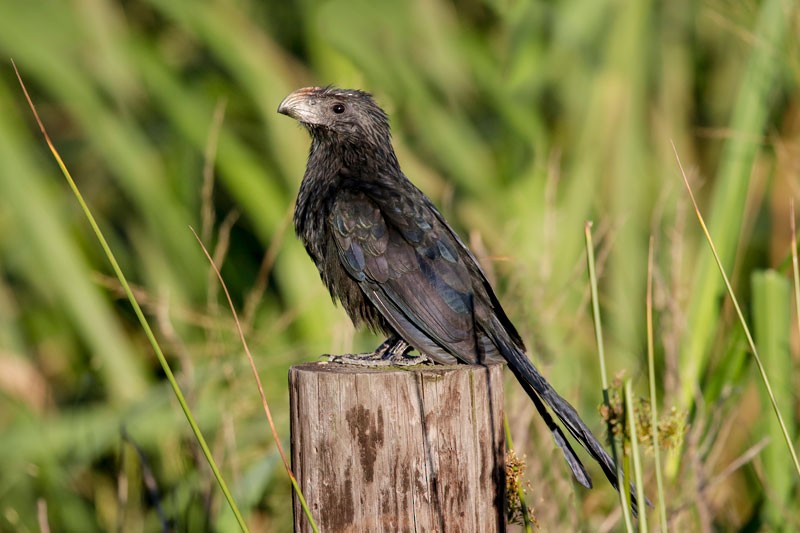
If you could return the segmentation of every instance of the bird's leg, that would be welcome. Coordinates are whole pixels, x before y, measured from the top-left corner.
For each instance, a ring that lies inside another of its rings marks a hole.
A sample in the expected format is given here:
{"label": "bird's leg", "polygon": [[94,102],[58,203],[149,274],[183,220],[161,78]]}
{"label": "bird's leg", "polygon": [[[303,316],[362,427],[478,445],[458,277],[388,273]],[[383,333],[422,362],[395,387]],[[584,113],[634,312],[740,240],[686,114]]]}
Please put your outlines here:
{"label": "bird's leg", "polygon": [[415,356],[407,355],[412,348],[407,342],[396,336],[392,336],[382,343],[376,350],[376,354],[380,354],[381,359],[385,361],[389,361],[392,366],[410,366],[427,363],[431,363],[430,359],[422,354]]}
{"label": "bird's leg", "polygon": [[392,336],[387,339],[373,352],[366,353],[329,356],[329,361],[338,363],[372,367],[397,366],[411,366],[425,363],[430,361],[426,356],[422,355],[413,357],[406,354],[412,349],[409,344],[397,336]]}

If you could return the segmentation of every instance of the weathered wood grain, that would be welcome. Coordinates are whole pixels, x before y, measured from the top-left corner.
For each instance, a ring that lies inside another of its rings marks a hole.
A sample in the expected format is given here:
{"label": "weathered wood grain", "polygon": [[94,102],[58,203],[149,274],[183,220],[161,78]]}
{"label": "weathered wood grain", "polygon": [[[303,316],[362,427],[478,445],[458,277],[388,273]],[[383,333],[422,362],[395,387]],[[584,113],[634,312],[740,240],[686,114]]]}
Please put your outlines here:
{"label": "weathered wood grain", "polygon": [[[291,411],[292,467],[315,519],[323,532],[492,532],[505,530],[504,503],[504,450],[502,366],[437,366],[408,369],[371,369],[332,363],[309,363],[289,369]],[[294,504],[295,531],[304,532],[311,530],[296,497]]]}

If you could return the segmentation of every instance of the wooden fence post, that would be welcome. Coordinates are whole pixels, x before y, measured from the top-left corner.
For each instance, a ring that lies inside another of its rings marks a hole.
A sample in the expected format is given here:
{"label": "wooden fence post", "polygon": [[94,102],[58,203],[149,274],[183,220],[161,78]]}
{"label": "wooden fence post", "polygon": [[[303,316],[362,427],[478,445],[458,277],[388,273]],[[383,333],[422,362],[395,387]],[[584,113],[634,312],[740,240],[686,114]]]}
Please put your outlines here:
{"label": "wooden fence post", "polygon": [[[365,368],[334,363],[311,363],[292,367],[289,372],[291,417],[292,467],[317,524],[322,532],[505,532],[505,485],[502,366],[429,366],[407,369]],[[295,532],[312,531],[295,495],[294,502]]]}

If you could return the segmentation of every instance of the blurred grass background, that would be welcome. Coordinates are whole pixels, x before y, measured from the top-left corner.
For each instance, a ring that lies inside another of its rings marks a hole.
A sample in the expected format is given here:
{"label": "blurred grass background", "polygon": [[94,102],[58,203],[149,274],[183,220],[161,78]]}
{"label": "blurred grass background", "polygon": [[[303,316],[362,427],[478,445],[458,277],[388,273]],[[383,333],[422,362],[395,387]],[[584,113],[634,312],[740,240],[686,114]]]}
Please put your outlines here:
{"label": "blurred grass background", "polygon": [[[634,379],[636,393],[646,396],[644,304],[647,238],[656,236],[656,351],[661,409],[676,407],[689,418],[686,443],[667,455],[667,510],[675,531],[798,529],[798,483],[707,247],[688,204],[669,141],[673,141],[700,197],[720,253],[745,304],[791,433],[797,441],[799,344],[789,271],[789,201],[800,197],[800,10],[792,0],[632,2],[615,0],[523,1],[302,1],[78,0],[59,2],[0,0],[0,57],[15,59],[52,137],[144,304],[247,520],[255,531],[291,530],[291,489],[259,410],[258,397],[228,312],[188,226],[198,228],[217,256],[240,309],[281,435],[288,441],[287,368],[325,353],[372,349],[378,338],[353,331],[345,314],[332,306],[313,265],[286,226],[308,150],[307,135],[275,109],[284,95],[301,86],[327,83],[370,90],[391,115],[397,151],[404,169],[472,244],[495,279],[502,300],[550,380],[600,432],[596,410],[601,398],[583,251],[583,221],[594,220],[607,353],[611,367]],[[236,527],[92,233],[39,135],[7,59],[0,69],[0,531],[36,531],[47,523],[54,531],[139,530],[231,530]],[[620,528],[615,496],[595,468],[596,490],[574,489],[567,470],[524,395],[509,381],[506,405],[518,453],[527,453],[529,497],[543,530]]]}

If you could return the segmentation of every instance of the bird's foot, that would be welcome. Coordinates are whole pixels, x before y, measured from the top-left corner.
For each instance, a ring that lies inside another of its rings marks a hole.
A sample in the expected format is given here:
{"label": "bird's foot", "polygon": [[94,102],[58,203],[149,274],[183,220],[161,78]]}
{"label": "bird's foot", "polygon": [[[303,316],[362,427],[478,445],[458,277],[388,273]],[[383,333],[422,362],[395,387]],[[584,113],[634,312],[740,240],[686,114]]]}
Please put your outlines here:
{"label": "bird's foot", "polygon": [[336,355],[329,356],[329,362],[369,367],[412,366],[432,362],[425,355],[411,356],[407,353],[412,349],[407,343],[398,337],[391,337],[385,341],[373,352],[356,354]]}
{"label": "bird's foot", "polygon": [[411,366],[425,363],[429,361],[428,358],[422,355],[418,356],[407,356],[403,355],[390,358],[383,358],[373,352],[355,354],[333,355],[328,356],[329,362],[367,367]]}

